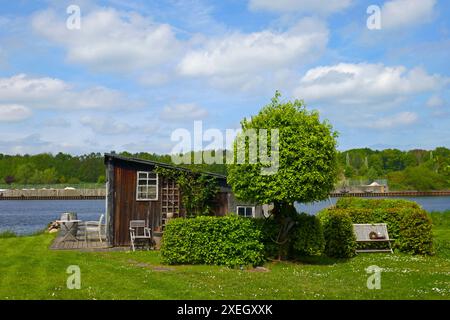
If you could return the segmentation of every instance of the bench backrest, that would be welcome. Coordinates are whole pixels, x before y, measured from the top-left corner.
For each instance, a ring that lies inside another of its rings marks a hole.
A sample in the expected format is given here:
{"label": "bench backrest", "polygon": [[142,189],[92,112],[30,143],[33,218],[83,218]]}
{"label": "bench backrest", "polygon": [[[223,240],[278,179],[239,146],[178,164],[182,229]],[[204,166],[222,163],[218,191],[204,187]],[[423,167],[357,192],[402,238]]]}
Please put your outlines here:
{"label": "bench backrest", "polygon": [[130,228],[142,228],[146,227],[146,225],[145,220],[130,220]]}
{"label": "bench backrest", "polygon": [[371,241],[375,240],[370,238],[370,234],[373,232],[383,237],[383,240],[389,240],[388,230],[387,229],[387,225],[384,223],[378,223],[376,224],[353,224],[353,227],[356,238],[356,241]]}

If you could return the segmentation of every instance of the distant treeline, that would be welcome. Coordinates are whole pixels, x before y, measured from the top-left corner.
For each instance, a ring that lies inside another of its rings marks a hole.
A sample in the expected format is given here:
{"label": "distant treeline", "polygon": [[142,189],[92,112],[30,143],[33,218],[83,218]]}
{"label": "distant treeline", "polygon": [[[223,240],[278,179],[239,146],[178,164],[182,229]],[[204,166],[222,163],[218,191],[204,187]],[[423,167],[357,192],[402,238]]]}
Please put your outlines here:
{"label": "distant treeline", "polygon": [[421,191],[450,189],[450,149],[443,147],[439,147],[433,150],[422,150],[418,149],[407,151],[402,151],[395,149],[387,149],[380,151],[375,151],[368,148],[354,149],[343,152],[339,154],[339,159],[341,180],[346,179],[372,181],[378,179],[387,179],[390,190],[416,190]]}
{"label": "distant treeline", "polygon": [[[395,149],[389,149],[378,151],[367,148],[359,149],[354,149],[339,153],[339,175],[341,181],[348,179],[369,181],[379,179],[387,179],[391,190],[435,190],[450,189],[450,149],[440,147],[433,150],[418,150],[402,151]],[[6,155],[0,154],[0,183],[9,184],[52,184],[105,183],[105,170],[103,160],[103,154],[95,153],[79,156],[74,156],[62,153],[54,155],[50,154],[26,155]],[[170,155],[160,155],[152,153],[133,153],[124,152],[119,155],[168,163],[172,162]],[[221,164],[188,165],[191,169],[226,174],[226,166]]]}

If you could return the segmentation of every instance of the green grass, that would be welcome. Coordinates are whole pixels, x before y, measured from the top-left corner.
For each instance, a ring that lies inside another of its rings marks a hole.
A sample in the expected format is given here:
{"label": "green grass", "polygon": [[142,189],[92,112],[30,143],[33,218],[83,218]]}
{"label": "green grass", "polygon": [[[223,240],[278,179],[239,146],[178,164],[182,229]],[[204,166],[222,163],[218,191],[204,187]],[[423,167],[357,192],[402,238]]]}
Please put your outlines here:
{"label": "green grass", "polygon": [[[92,252],[54,251],[47,249],[55,236],[47,234],[41,234],[27,237],[0,238],[0,299],[450,299],[450,251],[440,249],[435,256],[427,257],[398,254],[362,254],[350,260],[336,260],[325,258],[306,259],[302,262],[276,262],[264,265],[270,272],[257,272],[214,266],[167,266],[160,264],[159,252]],[[437,242],[450,243],[450,211],[441,216],[433,216],[435,223],[435,234]],[[380,290],[368,290],[366,284],[368,275],[365,270],[370,265],[377,265],[383,269]],[[66,286],[67,275],[66,270],[69,265],[78,265],[81,270],[81,290],[69,290]]]}

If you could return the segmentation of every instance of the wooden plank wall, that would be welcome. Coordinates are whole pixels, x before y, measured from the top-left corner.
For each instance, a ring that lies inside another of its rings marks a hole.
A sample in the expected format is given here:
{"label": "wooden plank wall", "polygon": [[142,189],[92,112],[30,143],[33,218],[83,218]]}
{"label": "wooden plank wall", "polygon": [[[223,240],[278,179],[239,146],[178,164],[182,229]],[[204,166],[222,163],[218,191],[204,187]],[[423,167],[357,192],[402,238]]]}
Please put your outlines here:
{"label": "wooden plank wall", "polygon": [[[129,232],[129,220],[146,220],[151,225],[156,226],[160,225],[161,204],[159,199],[155,201],[136,201],[136,190],[137,170],[149,170],[149,168],[136,168],[121,164],[116,164],[114,172],[115,179],[114,183],[115,195],[114,218],[114,246],[129,245],[130,243]],[[159,193],[161,192],[160,183],[159,185]]]}
{"label": "wooden plank wall", "polygon": [[[129,220],[146,220],[153,229],[161,225],[161,205],[162,185],[163,179],[159,176],[158,187],[159,200],[153,201],[136,201],[136,194],[137,171],[152,171],[154,168],[148,165],[140,164],[133,164],[120,161],[116,161],[112,164],[113,170],[108,172],[108,176],[113,183],[109,191],[113,193],[108,200],[108,206],[112,213],[108,228],[112,238],[110,243],[114,246],[125,246],[130,245],[129,230]],[[215,215],[222,216],[228,213],[228,200],[226,192],[220,192],[217,197],[213,210]],[[181,202],[180,207],[180,216],[185,216],[185,211]]]}

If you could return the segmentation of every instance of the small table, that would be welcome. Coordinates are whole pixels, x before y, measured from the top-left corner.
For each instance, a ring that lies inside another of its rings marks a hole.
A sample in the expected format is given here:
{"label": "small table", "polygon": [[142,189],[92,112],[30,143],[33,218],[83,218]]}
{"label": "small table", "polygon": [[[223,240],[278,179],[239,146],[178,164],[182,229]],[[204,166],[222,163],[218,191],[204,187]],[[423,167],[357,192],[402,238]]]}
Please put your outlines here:
{"label": "small table", "polygon": [[66,232],[61,241],[66,241],[70,236],[73,240],[78,241],[80,241],[75,237],[77,236],[72,235],[71,231],[74,227],[76,222],[77,223],[82,222],[82,220],[57,220],[56,222],[62,225],[64,225]]}

